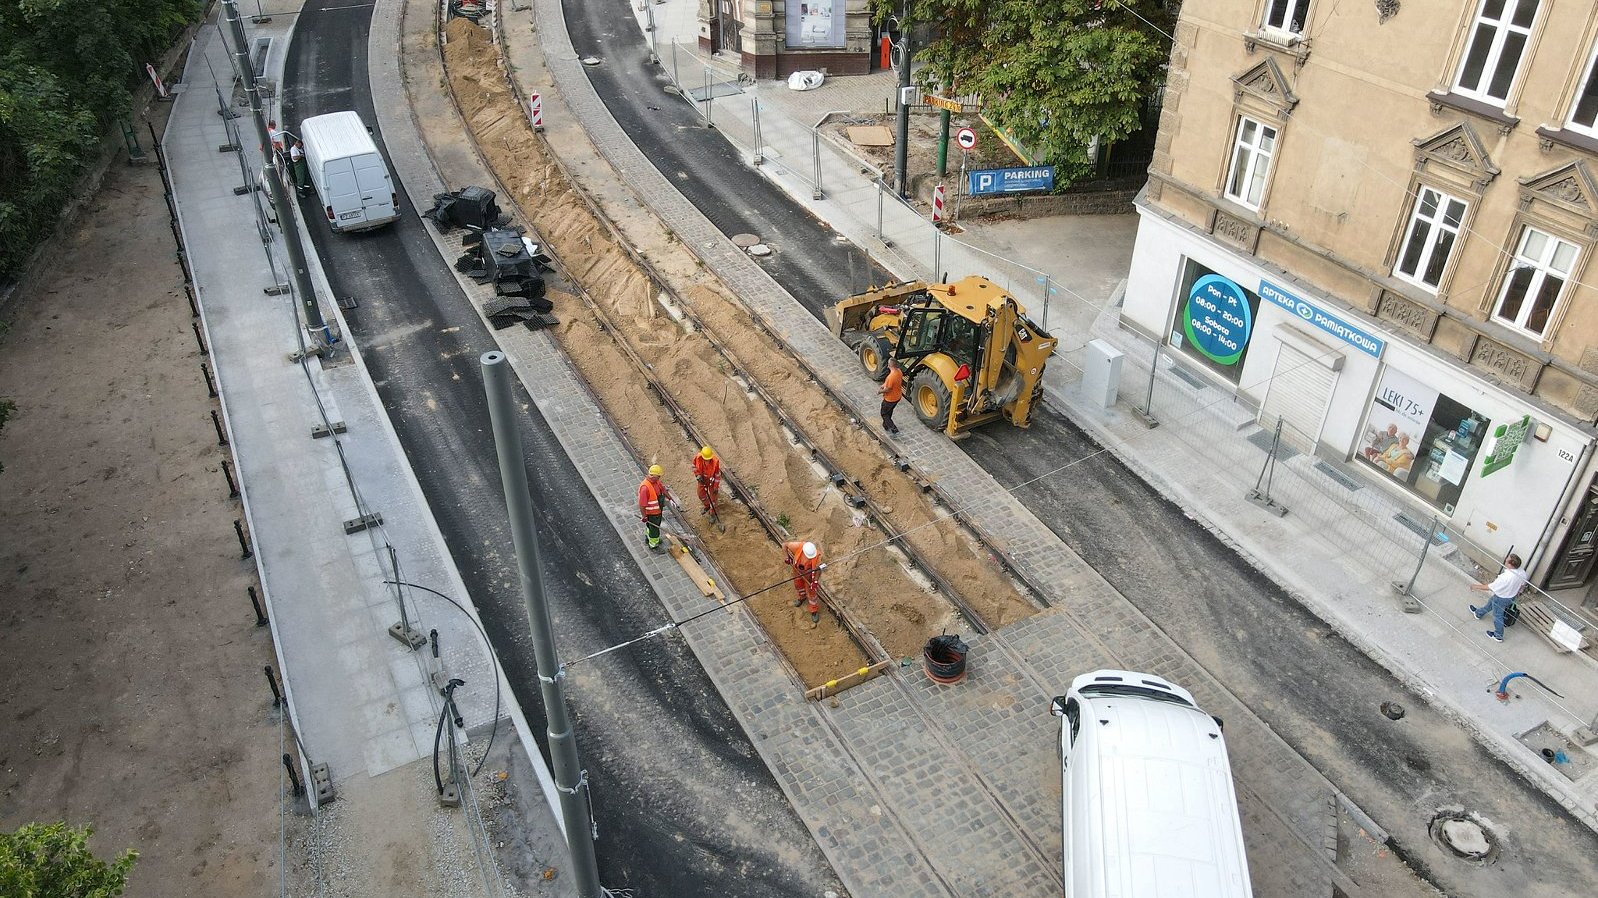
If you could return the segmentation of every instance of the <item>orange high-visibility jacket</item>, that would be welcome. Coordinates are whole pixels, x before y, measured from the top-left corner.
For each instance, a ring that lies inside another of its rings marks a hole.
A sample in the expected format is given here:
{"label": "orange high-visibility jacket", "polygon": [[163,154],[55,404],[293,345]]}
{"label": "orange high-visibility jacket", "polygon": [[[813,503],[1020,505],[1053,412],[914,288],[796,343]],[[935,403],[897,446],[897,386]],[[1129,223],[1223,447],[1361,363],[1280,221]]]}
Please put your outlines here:
{"label": "orange high-visibility jacket", "polygon": [[707,460],[700,455],[695,455],[693,462],[693,469],[697,478],[702,481],[710,481],[719,480],[721,469],[720,457],[713,457]]}
{"label": "orange high-visibility jacket", "polygon": [[809,559],[804,557],[803,550],[804,540],[786,542],[784,545],[787,561],[798,572],[814,572],[820,565],[822,561],[822,556],[818,546],[817,558]]}
{"label": "orange high-visibility jacket", "polygon": [[663,482],[655,481],[646,478],[640,485],[638,499],[639,507],[642,514],[646,516],[661,515],[663,511],[661,502],[670,495]]}

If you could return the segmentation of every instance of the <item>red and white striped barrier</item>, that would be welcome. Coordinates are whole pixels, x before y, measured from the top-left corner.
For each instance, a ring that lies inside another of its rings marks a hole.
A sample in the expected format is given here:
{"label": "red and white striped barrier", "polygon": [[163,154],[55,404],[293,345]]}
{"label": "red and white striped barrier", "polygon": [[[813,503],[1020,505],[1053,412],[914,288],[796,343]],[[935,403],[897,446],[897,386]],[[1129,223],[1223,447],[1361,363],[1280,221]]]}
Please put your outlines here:
{"label": "red and white striped barrier", "polygon": [[945,220],[945,191],[944,186],[940,184],[935,187],[932,200],[933,224],[942,224]]}
{"label": "red and white striped barrier", "polygon": [[531,92],[529,98],[529,111],[531,123],[535,130],[541,130],[543,127],[543,107],[541,94],[535,92]]}

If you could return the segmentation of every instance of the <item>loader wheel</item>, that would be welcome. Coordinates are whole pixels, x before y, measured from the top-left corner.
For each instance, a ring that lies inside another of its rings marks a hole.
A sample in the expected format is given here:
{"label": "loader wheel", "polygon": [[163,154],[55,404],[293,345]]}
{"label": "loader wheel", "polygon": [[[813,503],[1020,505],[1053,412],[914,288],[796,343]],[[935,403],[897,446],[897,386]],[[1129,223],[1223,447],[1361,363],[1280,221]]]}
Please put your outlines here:
{"label": "loader wheel", "polygon": [[886,378],[889,369],[888,363],[893,351],[892,344],[881,334],[872,334],[860,343],[858,349],[859,358],[865,370],[874,381],[881,382]]}
{"label": "loader wheel", "polygon": [[915,375],[910,392],[911,404],[918,418],[926,425],[936,430],[943,430],[947,425],[950,412],[950,391],[937,374],[928,368]]}

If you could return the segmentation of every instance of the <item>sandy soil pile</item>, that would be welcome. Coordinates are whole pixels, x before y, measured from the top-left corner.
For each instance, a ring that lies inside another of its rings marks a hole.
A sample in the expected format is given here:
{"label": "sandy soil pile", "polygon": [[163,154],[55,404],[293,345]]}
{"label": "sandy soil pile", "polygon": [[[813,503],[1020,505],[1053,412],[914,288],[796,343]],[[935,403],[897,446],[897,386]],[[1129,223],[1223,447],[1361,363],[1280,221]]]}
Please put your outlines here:
{"label": "sandy soil pile", "polygon": [[[694,449],[610,337],[622,339],[652,368],[671,394],[761,503],[796,536],[816,540],[832,560],[875,545],[884,537],[844,504],[770,411],[737,381],[732,370],[705,337],[666,313],[652,279],[576,193],[527,125],[499,68],[498,54],[487,31],[458,19],[448,26],[444,60],[461,110],[489,163],[574,281],[584,286],[620,333],[607,334],[576,300],[556,301],[564,322],[557,335],[565,350],[634,446],[662,463],[699,537],[742,595],[784,577],[780,551],[753,519],[725,510],[726,534],[699,519],[690,466]],[[805,428],[805,436],[826,451],[891,512],[895,525],[906,530],[936,517],[917,487],[889,464],[873,440],[807,380],[785,352],[749,321],[749,313],[731,297],[701,281],[682,296],[750,374]],[[950,603],[909,573],[894,552],[875,549],[834,565],[823,580],[836,599],[897,658],[917,654],[929,634],[963,627]],[[914,531],[912,541],[989,621],[999,626],[1033,612],[988,554],[949,523]],[[791,608],[792,590],[785,585],[752,601],[754,611],[807,683],[815,684],[858,667],[863,660],[831,622],[811,632],[807,616]],[[645,250],[656,269],[692,274],[698,266],[688,250],[666,240]]]}

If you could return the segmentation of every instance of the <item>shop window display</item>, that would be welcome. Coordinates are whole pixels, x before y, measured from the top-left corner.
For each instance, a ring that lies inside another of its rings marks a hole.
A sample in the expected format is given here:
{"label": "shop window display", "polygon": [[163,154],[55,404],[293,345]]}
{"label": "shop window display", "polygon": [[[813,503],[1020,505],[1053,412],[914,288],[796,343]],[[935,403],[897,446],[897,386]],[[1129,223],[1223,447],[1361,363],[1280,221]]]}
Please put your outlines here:
{"label": "shop window display", "polygon": [[1486,436],[1490,421],[1470,408],[1404,374],[1390,368],[1385,371],[1369,412],[1356,457],[1420,496],[1447,515],[1453,513],[1467,475]]}

